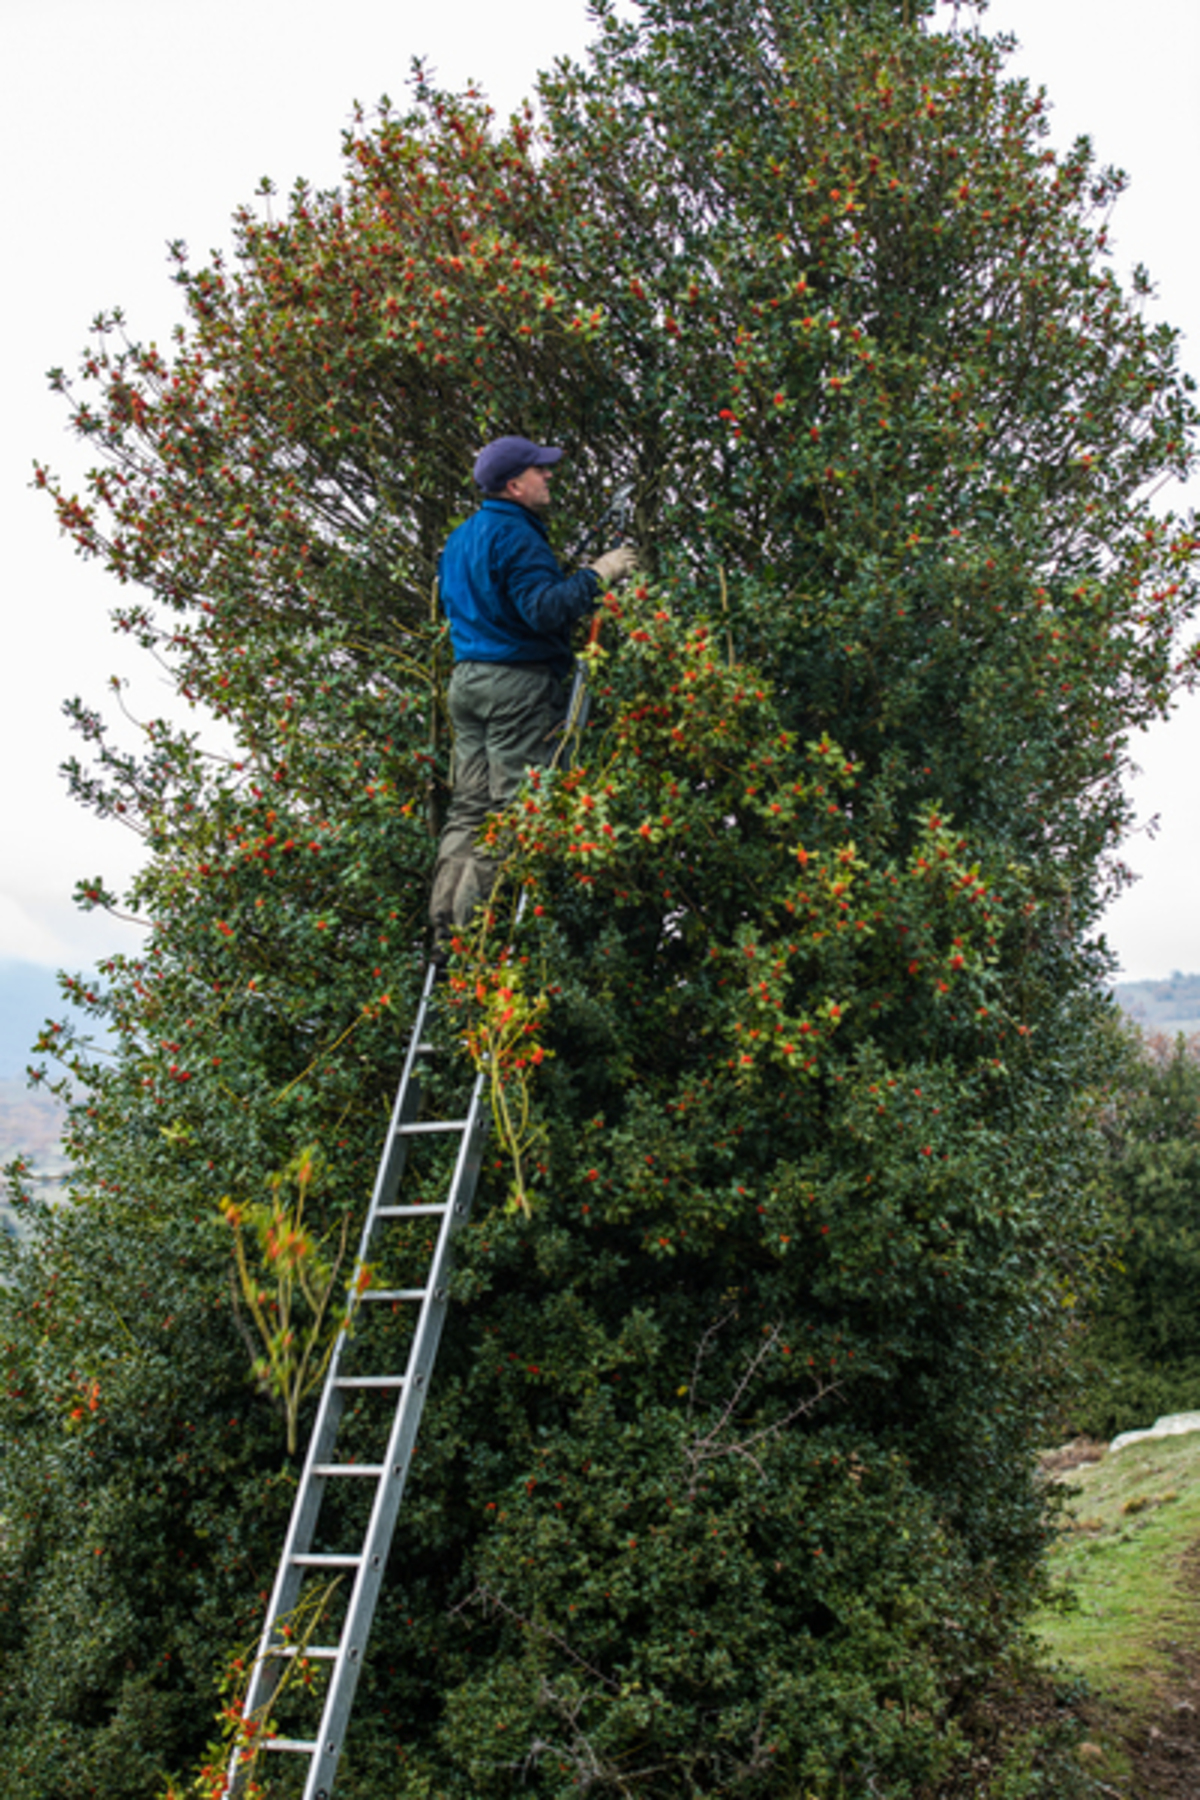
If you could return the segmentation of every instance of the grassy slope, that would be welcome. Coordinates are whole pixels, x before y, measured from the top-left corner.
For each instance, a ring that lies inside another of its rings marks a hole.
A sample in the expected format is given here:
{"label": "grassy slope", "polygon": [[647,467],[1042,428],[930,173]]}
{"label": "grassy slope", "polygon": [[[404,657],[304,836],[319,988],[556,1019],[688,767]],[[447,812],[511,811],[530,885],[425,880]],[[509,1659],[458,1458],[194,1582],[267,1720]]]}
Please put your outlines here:
{"label": "grassy slope", "polygon": [[1051,1556],[1056,1585],[1068,1595],[1068,1609],[1044,1612],[1036,1623],[1037,1633],[1053,1659],[1086,1676],[1110,1730],[1101,1731],[1092,1773],[1122,1782],[1129,1768],[1121,1745],[1170,1710],[1179,1690],[1181,1654],[1200,1655],[1200,1596],[1195,1555],[1200,1543],[1200,1432],[1178,1437],[1146,1440],[1061,1477],[1073,1492],[1067,1530]]}
{"label": "grassy slope", "polygon": [[1038,1633],[1057,1657],[1081,1669],[1098,1688],[1114,1690],[1140,1711],[1162,1696],[1166,1661],[1162,1646],[1200,1641],[1200,1605],[1184,1579],[1183,1563],[1187,1552],[1200,1540],[1200,1432],[1181,1437],[1146,1440],[1071,1473],[1065,1479],[1077,1491],[1071,1506],[1071,1529],[1053,1553],[1052,1566],[1057,1582],[1071,1591],[1077,1603],[1067,1612],[1043,1615]]}

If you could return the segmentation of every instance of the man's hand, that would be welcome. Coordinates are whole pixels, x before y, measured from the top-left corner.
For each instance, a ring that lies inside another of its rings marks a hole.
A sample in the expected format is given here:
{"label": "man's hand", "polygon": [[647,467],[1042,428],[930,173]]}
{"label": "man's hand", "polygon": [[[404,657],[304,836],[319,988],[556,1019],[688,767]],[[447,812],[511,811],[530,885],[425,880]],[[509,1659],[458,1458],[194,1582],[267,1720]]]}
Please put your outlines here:
{"label": "man's hand", "polygon": [[627,578],[637,565],[637,552],[633,546],[623,545],[603,554],[587,566],[596,572],[603,586],[607,587]]}

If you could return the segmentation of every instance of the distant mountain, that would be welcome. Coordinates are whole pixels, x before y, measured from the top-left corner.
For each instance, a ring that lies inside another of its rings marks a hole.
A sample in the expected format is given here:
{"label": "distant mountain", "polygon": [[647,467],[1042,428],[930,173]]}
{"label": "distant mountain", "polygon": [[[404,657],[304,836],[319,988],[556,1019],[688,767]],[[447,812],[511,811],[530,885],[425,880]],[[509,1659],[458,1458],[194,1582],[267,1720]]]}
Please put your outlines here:
{"label": "distant mountain", "polygon": [[1200,974],[1184,974],[1177,971],[1166,979],[1121,983],[1114,988],[1114,995],[1120,1008],[1146,1031],[1166,1033],[1173,1036],[1181,1032],[1188,1036],[1200,1032]]}
{"label": "distant mountain", "polygon": [[21,1078],[33,1055],[32,1046],[45,1019],[60,1016],[64,1005],[53,969],[43,965],[8,959],[0,959],[0,1080]]}
{"label": "distant mountain", "polygon": [[43,1089],[30,1089],[23,1080],[0,1080],[0,1162],[5,1162],[17,1155],[25,1156],[42,1168],[52,1163],[58,1168],[61,1161],[59,1142],[65,1111],[61,1103]]}
{"label": "distant mountain", "polygon": [[[46,1017],[61,1017],[66,1007],[53,970],[47,966],[0,958],[0,1167],[19,1156],[28,1159],[32,1171],[27,1185],[49,1197],[62,1190],[67,1164],[59,1145],[65,1109],[45,1090],[29,1087],[24,1073],[28,1064],[37,1060],[32,1047]],[[6,1203],[0,1198],[0,1229],[11,1229],[14,1222]]]}
{"label": "distant mountain", "polygon": [[[52,1095],[40,1089],[30,1089],[23,1079],[0,1079],[0,1168],[20,1156],[30,1165],[24,1186],[45,1198],[51,1198],[63,1192],[68,1164],[59,1144],[65,1109]],[[21,1229],[5,1198],[0,1195],[0,1230]]]}
{"label": "distant mountain", "polygon": [[[0,1080],[24,1079],[27,1065],[38,1060],[33,1046],[45,1020],[62,1018],[71,1012],[70,1004],[59,989],[55,971],[48,966],[0,957]],[[108,1032],[97,1028],[95,1021],[76,1015],[76,1024],[98,1048],[110,1041]]]}

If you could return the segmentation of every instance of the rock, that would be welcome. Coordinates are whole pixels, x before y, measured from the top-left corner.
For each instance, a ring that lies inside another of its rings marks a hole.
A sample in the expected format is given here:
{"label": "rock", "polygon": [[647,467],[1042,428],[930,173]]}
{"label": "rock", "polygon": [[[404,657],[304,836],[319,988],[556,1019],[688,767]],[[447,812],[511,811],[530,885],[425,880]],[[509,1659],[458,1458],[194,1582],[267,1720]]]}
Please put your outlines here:
{"label": "rock", "polygon": [[1149,1439],[1180,1435],[1200,1430],[1200,1411],[1160,1416],[1151,1428],[1121,1433],[1109,1444],[1109,1453],[1112,1454],[1131,1444]]}
{"label": "rock", "polygon": [[1081,1466],[1102,1461],[1107,1451],[1107,1443],[1080,1435],[1059,1448],[1043,1453],[1039,1458],[1039,1466],[1043,1476],[1052,1477],[1061,1475]]}

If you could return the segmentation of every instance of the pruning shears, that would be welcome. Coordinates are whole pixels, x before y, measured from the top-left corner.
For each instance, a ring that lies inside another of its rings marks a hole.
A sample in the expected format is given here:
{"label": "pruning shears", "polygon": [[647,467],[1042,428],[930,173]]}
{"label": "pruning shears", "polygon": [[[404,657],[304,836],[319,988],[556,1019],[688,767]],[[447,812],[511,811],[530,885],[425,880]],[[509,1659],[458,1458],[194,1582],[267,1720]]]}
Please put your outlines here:
{"label": "pruning shears", "polygon": [[604,509],[591,525],[586,527],[569,554],[570,560],[578,562],[604,528],[611,523],[615,526],[617,542],[624,542],[629,536],[633,525],[635,485],[632,481],[622,485],[615,490]]}

